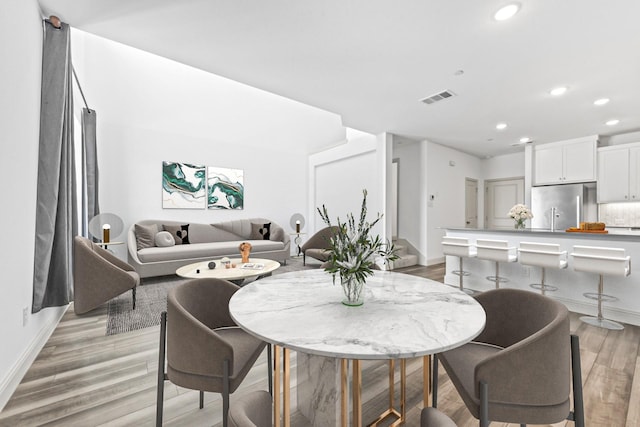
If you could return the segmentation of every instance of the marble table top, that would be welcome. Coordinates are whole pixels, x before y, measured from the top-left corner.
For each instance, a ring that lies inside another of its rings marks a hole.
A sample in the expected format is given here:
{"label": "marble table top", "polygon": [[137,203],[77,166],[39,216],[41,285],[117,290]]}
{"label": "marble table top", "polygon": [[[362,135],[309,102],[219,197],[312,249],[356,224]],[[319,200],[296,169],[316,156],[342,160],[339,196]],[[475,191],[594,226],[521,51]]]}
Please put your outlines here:
{"label": "marble table top", "polygon": [[260,339],[289,349],[322,356],[353,359],[393,359],[417,357],[440,352],[457,347],[473,339],[483,330],[486,318],[484,310],[476,300],[455,288],[427,279],[399,273],[376,271],[374,276],[366,280],[364,305],[356,307],[342,305],[343,292],[338,279],[333,286],[331,276],[323,270],[307,270],[277,275],[254,282],[236,292],[229,302],[230,314],[239,326]]}

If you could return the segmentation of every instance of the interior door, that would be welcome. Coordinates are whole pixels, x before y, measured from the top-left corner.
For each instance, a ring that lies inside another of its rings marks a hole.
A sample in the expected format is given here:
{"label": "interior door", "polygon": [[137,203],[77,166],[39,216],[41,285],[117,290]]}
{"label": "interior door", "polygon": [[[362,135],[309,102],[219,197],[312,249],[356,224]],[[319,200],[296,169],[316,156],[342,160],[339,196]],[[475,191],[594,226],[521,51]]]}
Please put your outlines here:
{"label": "interior door", "polygon": [[524,203],[524,178],[515,178],[517,179],[493,180],[485,182],[485,228],[489,229],[510,228],[514,228],[514,220],[507,215],[512,206],[518,203]]}
{"label": "interior door", "polygon": [[465,228],[478,228],[478,181],[470,178],[465,178]]}

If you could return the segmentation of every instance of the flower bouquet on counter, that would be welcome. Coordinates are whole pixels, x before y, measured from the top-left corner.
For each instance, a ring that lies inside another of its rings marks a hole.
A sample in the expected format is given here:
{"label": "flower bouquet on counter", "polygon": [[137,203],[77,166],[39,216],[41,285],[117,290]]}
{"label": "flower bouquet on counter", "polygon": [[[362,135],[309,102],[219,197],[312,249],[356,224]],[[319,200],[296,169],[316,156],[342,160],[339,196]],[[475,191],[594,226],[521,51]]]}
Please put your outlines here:
{"label": "flower bouquet on counter", "polygon": [[530,210],[526,205],[522,204],[516,204],[509,210],[508,215],[511,218],[515,220],[515,229],[525,229],[525,220],[533,218],[533,215]]}

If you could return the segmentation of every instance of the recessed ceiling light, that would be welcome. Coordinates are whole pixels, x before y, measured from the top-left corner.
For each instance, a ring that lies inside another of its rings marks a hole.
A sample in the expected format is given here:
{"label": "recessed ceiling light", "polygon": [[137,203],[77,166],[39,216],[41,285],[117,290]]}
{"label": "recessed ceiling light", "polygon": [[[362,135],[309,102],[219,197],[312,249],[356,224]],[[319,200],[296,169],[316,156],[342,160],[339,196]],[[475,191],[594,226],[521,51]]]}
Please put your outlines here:
{"label": "recessed ceiling light", "polygon": [[558,86],[560,87],[553,88],[549,93],[553,96],[560,96],[564,94],[569,89],[565,86]]}
{"label": "recessed ceiling light", "polygon": [[606,104],[611,100],[608,98],[603,98],[599,99],[598,98],[595,102],[594,100],[594,105],[599,106],[601,106]]}
{"label": "recessed ceiling light", "polygon": [[511,3],[504,6],[497,11],[494,15],[494,19],[497,21],[502,21],[507,20],[511,18],[519,11],[520,7],[520,3]]}
{"label": "recessed ceiling light", "polygon": [[521,137],[519,141],[524,144],[531,142],[531,138],[527,137]]}
{"label": "recessed ceiling light", "polygon": [[507,124],[505,123],[499,123],[496,125],[496,129],[499,130],[503,130],[507,128]]}
{"label": "recessed ceiling light", "polygon": [[616,125],[621,121],[618,119],[614,119],[607,121],[605,124],[609,126],[613,126]]}
{"label": "recessed ceiling light", "polygon": [[464,70],[460,69],[458,71],[457,69],[454,73],[455,76],[460,76],[464,74]]}

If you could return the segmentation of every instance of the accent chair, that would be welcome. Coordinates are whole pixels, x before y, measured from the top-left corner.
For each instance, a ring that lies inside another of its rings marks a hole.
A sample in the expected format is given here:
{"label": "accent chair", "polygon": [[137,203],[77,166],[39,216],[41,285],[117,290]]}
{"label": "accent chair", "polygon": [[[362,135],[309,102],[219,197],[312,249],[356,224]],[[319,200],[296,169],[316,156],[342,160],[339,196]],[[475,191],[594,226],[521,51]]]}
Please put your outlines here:
{"label": "accent chair", "polygon": [[320,261],[325,262],[329,259],[328,249],[330,249],[330,240],[338,231],[340,227],[334,226],[326,227],[320,230],[312,236],[300,247],[303,254],[303,265],[306,265],[306,255]]}
{"label": "accent chair", "polygon": [[140,282],[140,277],[133,267],[120,259],[110,252],[82,236],[74,236],[74,262],[73,272],[74,284],[74,310],[76,314],[83,314],[96,308],[113,298],[129,290],[132,290],[133,308],[135,310],[136,296],[136,288]]}

